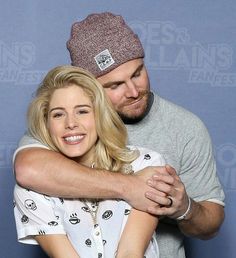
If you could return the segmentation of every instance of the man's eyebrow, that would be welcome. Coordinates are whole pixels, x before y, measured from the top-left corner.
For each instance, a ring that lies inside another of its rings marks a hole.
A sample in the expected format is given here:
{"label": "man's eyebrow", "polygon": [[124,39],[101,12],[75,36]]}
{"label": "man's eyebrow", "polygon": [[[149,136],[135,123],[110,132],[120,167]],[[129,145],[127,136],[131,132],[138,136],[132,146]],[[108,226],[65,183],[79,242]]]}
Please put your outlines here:
{"label": "man's eyebrow", "polygon": [[124,83],[124,81],[111,81],[109,82],[108,82],[102,85],[104,89],[105,88],[108,88],[112,86],[113,85],[118,85]]}
{"label": "man's eyebrow", "polygon": [[[113,85],[118,85],[124,83],[124,81],[112,81],[108,82],[102,85],[104,89],[105,88],[108,88]],[[138,72],[140,72],[144,66],[143,62],[142,65],[141,63],[133,73],[131,76],[131,78]]]}
{"label": "man's eyebrow", "polygon": [[138,72],[139,72],[143,69],[144,65],[143,63],[139,65],[132,75],[133,76]]}

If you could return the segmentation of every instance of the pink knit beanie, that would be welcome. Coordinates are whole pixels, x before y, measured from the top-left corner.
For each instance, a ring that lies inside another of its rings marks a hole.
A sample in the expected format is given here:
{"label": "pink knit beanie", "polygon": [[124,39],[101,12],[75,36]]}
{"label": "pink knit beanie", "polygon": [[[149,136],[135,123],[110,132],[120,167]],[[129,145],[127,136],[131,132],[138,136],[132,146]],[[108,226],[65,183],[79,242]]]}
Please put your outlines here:
{"label": "pink knit beanie", "polygon": [[91,72],[96,78],[109,72],[125,62],[138,58],[144,58],[144,51],[141,43],[138,37],[125,22],[121,16],[107,12],[99,14],[92,14],[88,16],[83,20],[72,25],[70,38],[67,43],[67,47],[70,53],[72,65],[81,67]]}

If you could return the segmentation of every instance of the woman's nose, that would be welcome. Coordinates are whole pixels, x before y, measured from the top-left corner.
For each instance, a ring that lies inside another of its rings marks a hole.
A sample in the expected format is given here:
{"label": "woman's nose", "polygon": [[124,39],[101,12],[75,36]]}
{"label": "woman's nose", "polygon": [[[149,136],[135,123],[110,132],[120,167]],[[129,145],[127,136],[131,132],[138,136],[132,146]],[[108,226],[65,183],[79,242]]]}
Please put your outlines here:
{"label": "woman's nose", "polygon": [[74,115],[71,115],[67,117],[66,122],[66,128],[73,129],[76,127],[78,127],[78,122],[76,118],[75,119]]}

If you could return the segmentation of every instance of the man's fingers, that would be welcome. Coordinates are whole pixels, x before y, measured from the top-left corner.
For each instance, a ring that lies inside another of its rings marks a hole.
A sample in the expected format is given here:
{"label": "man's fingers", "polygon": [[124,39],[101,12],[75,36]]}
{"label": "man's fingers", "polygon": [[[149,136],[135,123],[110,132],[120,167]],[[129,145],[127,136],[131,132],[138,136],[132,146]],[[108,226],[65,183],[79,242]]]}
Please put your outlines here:
{"label": "man's fingers", "polygon": [[145,197],[154,202],[160,206],[169,206],[170,204],[170,200],[168,196],[164,193],[162,192],[161,191],[159,195],[158,195],[155,193],[151,191],[147,191],[145,194]]}
{"label": "man's fingers", "polygon": [[158,184],[156,183],[161,182],[171,185],[173,185],[175,180],[175,177],[171,176],[173,175],[165,174],[156,174],[154,175],[153,175],[151,179],[153,182],[153,184]]}
{"label": "man's fingers", "polygon": [[168,174],[176,178],[177,177],[178,177],[175,169],[169,165],[168,164],[165,166],[167,173],[168,171]]}

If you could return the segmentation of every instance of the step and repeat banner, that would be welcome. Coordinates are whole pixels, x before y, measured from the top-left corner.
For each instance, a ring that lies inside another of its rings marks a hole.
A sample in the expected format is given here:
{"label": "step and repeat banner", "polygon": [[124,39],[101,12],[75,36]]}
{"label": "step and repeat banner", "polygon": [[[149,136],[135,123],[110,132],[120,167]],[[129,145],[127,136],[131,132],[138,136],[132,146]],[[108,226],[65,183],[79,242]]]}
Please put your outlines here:
{"label": "step and repeat banner", "polygon": [[161,0],[122,0],[118,1],[112,0],[88,1],[76,0],[31,0],[6,1],[0,0],[0,7],[0,152],[0,258],[38,258],[46,257],[38,246],[30,246],[17,243],[16,233],[13,215],[13,200],[12,193],[15,182],[12,165],[12,155],[20,138],[26,130],[26,109],[37,86],[47,71],[56,65],[70,64],[69,54],[66,48],[66,42],[69,37],[72,23],[81,20],[91,13],[109,11],[123,16],[127,22],[138,34],[144,46],[146,55],[145,60],[150,77],[152,89],[165,98],[188,109],[198,115],[205,123],[210,133],[213,142],[218,174],[226,194],[225,209],[226,217],[218,235],[212,240],[206,241],[191,239],[186,240],[187,256],[191,258],[233,258],[236,254],[235,242],[236,228],[236,101],[236,2],[232,0],[167,1]]}

